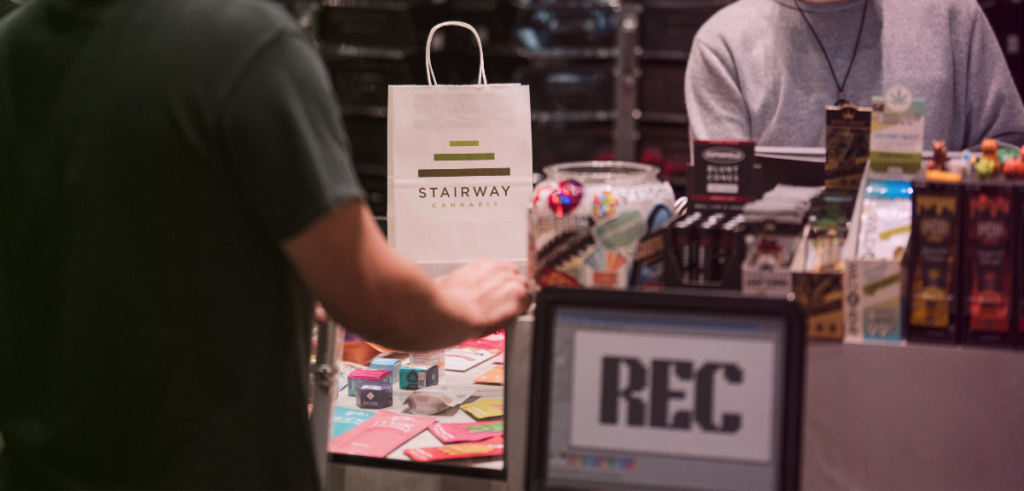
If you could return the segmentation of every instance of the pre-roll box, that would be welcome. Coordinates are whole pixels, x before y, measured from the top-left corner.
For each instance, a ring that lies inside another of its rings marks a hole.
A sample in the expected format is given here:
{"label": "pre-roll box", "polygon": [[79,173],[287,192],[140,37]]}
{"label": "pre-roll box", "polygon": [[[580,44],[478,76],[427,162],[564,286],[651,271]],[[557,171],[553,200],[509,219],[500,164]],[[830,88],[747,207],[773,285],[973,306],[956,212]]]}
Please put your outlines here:
{"label": "pre-roll box", "polygon": [[393,384],[393,378],[391,370],[377,370],[371,369],[369,370],[357,370],[349,374],[348,378],[349,382],[348,391],[348,395],[356,397],[358,388],[363,385],[368,383],[385,384]]}
{"label": "pre-roll box", "polygon": [[439,376],[439,368],[435,365],[426,365],[406,364],[400,368],[399,385],[400,389],[414,390],[436,385],[438,384]]}
{"label": "pre-roll box", "polygon": [[370,368],[377,370],[390,370],[392,373],[392,379],[397,380],[400,374],[400,369],[402,366],[402,361],[400,360],[388,358],[378,358],[371,361]]}
{"label": "pre-roll box", "polygon": [[911,235],[906,297],[907,304],[903,311],[908,340],[947,343],[956,343],[958,339],[959,303],[959,276],[958,266],[961,255],[961,238],[960,227],[963,215],[962,185],[931,182],[919,179],[914,181],[913,204],[913,226]]}
{"label": "pre-roll box", "polygon": [[393,405],[393,386],[389,383],[382,384],[374,383],[367,383],[360,386],[357,390],[357,405],[363,409],[383,409]]}
{"label": "pre-roll box", "polygon": [[1021,273],[1016,251],[1021,247],[1018,230],[1019,212],[1017,189],[1006,182],[973,182],[965,184],[963,246],[961,266],[962,283],[961,288],[962,309],[961,334],[962,341],[967,344],[1009,347],[1013,343],[1014,330],[1020,328],[1014,324],[1016,297],[1016,279]]}

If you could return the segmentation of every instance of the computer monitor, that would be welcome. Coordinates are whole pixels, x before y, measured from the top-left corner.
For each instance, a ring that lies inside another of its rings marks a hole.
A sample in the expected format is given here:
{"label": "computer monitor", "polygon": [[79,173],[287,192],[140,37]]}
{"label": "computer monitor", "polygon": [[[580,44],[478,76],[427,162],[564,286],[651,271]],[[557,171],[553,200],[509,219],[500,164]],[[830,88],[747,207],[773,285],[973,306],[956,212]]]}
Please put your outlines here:
{"label": "computer monitor", "polygon": [[530,489],[790,489],[798,488],[805,326],[803,309],[793,301],[744,298],[726,293],[657,293],[545,289],[537,299],[527,484]]}

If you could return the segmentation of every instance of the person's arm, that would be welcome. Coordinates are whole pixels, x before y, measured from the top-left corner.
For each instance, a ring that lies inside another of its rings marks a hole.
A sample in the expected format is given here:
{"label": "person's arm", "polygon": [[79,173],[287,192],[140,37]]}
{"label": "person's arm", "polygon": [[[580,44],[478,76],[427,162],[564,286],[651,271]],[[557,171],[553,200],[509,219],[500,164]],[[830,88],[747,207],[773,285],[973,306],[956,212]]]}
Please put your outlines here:
{"label": "person's arm", "polygon": [[452,346],[465,339],[484,335],[505,327],[529,305],[529,295],[525,280],[515,265],[486,259],[478,260],[433,282],[412,263],[390,249],[367,205],[361,201],[352,200],[339,206],[281,245],[315,297],[319,299],[329,314],[341,324],[370,340],[399,350],[426,350]]}
{"label": "person's arm", "polygon": [[270,238],[280,245],[312,293],[338,322],[368,339],[396,349],[421,350],[451,346],[471,336],[483,335],[506,326],[514,316],[525,309],[528,298],[525,281],[513,265],[482,259],[433,282],[414,265],[389,249],[365,202],[353,164],[339,109],[324,63],[304,36],[297,32],[285,34],[268,44],[249,64],[225,105],[222,123],[227,169],[241,197],[263,224]]}
{"label": "person's arm", "polygon": [[713,49],[700,39],[702,33],[698,33],[688,58],[684,86],[688,118],[692,137],[699,140],[747,140],[751,138],[751,128],[748,110],[741,91],[732,58],[724,49]]}
{"label": "person's arm", "polygon": [[984,138],[992,138],[1017,145],[1024,145],[1024,105],[1018,92],[998,40],[980,6],[975,2],[970,5],[973,21],[968,24],[970,31],[955,38],[967,39],[969,46],[967,57],[965,79],[967,90],[966,124],[965,147],[978,147]]}

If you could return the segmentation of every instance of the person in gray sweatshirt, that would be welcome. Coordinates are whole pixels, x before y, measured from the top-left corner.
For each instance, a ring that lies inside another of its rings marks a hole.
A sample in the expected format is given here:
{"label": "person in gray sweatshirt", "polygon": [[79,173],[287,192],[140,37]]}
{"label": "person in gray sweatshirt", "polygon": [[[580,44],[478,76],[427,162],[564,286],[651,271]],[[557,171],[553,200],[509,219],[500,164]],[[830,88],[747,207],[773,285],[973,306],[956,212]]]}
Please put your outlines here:
{"label": "person in gray sweatshirt", "polygon": [[749,139],[766,146],[824,147],[825,141],[825,107],[835,103],[841,90],[845,100],[862,107],[870,107],[872,96],[883,96],[888,87],[899,84],[926,101],[925,141],[945,140],[950,150],[979,146],[984,137],[1018,145],[1024,144],[1024,108],[997,40],[977,0],[933,0],[923,1],[873,0],[806,1],[786,0],[741,0],[720,10],[698,30],[689,56],[685,84],[687,110],[693,139]]}

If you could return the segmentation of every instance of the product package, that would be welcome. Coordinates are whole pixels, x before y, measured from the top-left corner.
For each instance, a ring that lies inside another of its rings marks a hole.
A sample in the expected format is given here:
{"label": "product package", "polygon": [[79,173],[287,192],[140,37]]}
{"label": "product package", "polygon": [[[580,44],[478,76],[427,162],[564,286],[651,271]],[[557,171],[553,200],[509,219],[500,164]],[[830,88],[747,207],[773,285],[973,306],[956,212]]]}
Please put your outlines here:
{"label": "product package", "polygon": [[496,456],[504,453],[504,439],[500,436],[474,443],[465,443],[439,447],[433,447],[406,449],[404,452],[413,460],[420,462],[432,462],[432,461]]}
{"label": "product package", "polygon": [[495,356],[499,352],[496,350],[487,350],[471,348],[460,348],[456,349],[445,349],[445,365],[447,370],[462,372],[466,371]]}
{"label": "product package", "polygon": [[957,340],[957,313],[958,281],[957,261],[959,257],[960,186],[915,180],[913,198],[913,221],[914,227],[910,252],[909,287],[906,329],[908,341],[931,341],[953,343]]}
{"label": "product package", "polygon": [[500,399],[483,399],[470,403],[459,406],[469,414],[478,420],[498,417],[504,415],[504,401]]}
{"label": "product package", "polygon": [[348,385],[348,376],[352,373],[359,370],[365,370],[370,368],[363,365],[345,361],[336,362],[336,368],[339,372],[338,391],[339,393],[346,389]]}
{"label": "product package", "polygon": [[384,384],[368,383],[360,385],[357,389],[357,404],[360,408],[367,409],[381,409],[389,407],[393,405],[393,386],[389,383]]}
{"label": "product package", "polygon": [[906,181],[873,179],[868,181],[862,204],[857,249],[857,258],[863,260],[897,260],[903,256],[911,235],[912,207],[911,198],[913,190],[911,183]]}
{"label": "product package", "polygon": [[328,445],[328,452],[333,453],[383,458],[400,446],[427,428],[435,422],[435,418],[401,415],[383,409],[364,423],[353,429],[330,441]]}
{"label": "product package", "polygon": [[414,390],[437,385],[439,381],[439,370],[437,365],[425,365],[407,364],[400,368],[399,389]]}
{"label": "product package", "polygon": [[446,362],[445,349],[420,352],[414,352],[410,353],[409,364],[422,365],[428,366],[435,365],[438,367],[438,376],[443,377],[445,373],[445,360]]}
{"label": "product package", "polygon": [[454,407],[462,403],[476,392],[476,388],[466,387],[438,387],[434,386],[420,389],[408,396],[405,402],[409,407],[410,412],[417,414],[437,414],[451,407]]}
{"label": "product package", "polygon": [[370,369],[381,370],[390,370],[392,373],[392,380],[397,380],[398,378],[400,369],[402,365],[402,361],[397,359],[385,358],[377,358],[372,361],[370,365]]}
{"label": "product package", "polygon": [[486,384],[505,385],[505,366],[495,366],[484,374],[474,379],[475,384],[476,383]]}
{"label": "product package", "polygon": [[1013,235],[1015,228],[1013,208],[1013,188],[1006,186],[982,186],[970,183],[967,187],[966,207],[969,219],[966,223],[965,246],[963,261],[963,287],[964,343],[1004,346],[1011,345],[1011,323],[1014,294],[1014,275],[1021,275],[1020,264],[1014,264]]}
{"label": "product package", "polygon": [[793,292],[792,276],[794,267],[793,261],[798,254],[803,231],[804,219],[811,208],[812,200],[822,192],[823,188],[819,186],[797,186],[780,184],[764,194],[762,198],[747,204],[742,208],[746,232],[743,239],[745,244],[745,256],[742,266],[742,289],[744,295],[783,298]]}
{"label": "product package", "polygon": [[335,406],[335,413],[332,422],[332,429],[331,438],[333,439],[362,424],[374,416],[375,413],[371,412],[344,408],[340,406]]}
{"label": "product package", "polygon": [[871,116],[871,108],[862,108],[849,104],[827,107],[826,120],[826,145],[825,184],[828,188],[857,190],[869,155]]}
{"label": "product package", "polygon": [[506,335],[504,330],[476,339],[469,339],[463,342],[458,345],[459,348],[472,348],[488,350],[496,350],[503,351],[505,348]]}
{"label": "product package", "polygon": [[843,341],[849,343],[904,344],[905,338],[903,264],[912,229],[913,196],[912,176],[895,172],[897,178],[875,179],[868,170],[859,190],[848,239],[843,250]]}
{"label": "product package", "polygon": [[389,384],[393,384],[393,379],[391,370],[383,370],[368,369],[364,370],[359,370],[351,372],[348,376],[348,395],[355,396],[357,392],[358,387],[366,383]]}
{"label": "product package", "polygon": [[435,423],[429,427],[430,432],[444,444],[475,442],[495,437],[502,437],[504,434],[504,421],[499,420],[497,421],[466,423]]}

